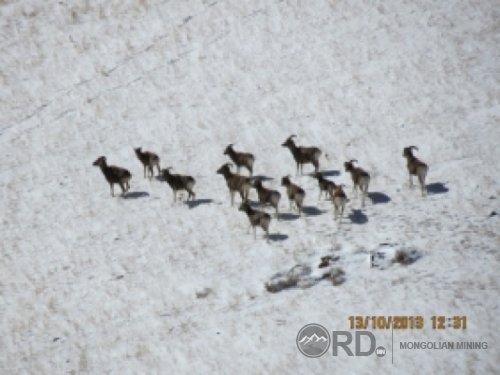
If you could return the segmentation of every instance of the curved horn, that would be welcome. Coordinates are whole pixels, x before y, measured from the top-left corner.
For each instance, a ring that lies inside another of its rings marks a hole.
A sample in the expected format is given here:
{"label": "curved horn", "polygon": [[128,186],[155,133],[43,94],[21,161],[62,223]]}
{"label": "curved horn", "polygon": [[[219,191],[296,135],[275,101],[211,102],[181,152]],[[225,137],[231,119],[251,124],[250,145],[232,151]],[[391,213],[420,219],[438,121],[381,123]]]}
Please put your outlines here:
{"label": "curved horn", "polygon": [[350,162],[352,163],[353,162],[357,162],[355,163],[359,162],[355,159],[351,159]]}
{"label": "curved horn", "polygon": [[410,149],[414,149],[418,151],[418,147],[414,146],[409,146]]}
{"label": "curved horn", "polygon": [[287,138],[290,139],[295,138],[298,136],[294,134],[291,135]]}

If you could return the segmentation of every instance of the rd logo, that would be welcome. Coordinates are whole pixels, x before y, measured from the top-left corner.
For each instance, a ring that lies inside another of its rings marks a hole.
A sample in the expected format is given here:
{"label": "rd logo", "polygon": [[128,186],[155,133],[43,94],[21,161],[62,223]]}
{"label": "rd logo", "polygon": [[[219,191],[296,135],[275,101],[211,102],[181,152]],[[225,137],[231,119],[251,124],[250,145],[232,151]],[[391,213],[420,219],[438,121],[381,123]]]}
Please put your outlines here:
{"label": "rd logo", "polygon": [[368,331],[357,331],[353,332],[345,331],[333,331],[331,336],[326,328],[318,324],[308,324],[301,329],[298,334],[296,340],[297,346],[300,352],[307,357],[316,358],[320,357],[326,353],[331,345],[333,356],[339,356],[339,349],[349,356],[369,356],[374,354],[380,358],[386,356],[386,348],[382,346],[377,346],[374,334]]}

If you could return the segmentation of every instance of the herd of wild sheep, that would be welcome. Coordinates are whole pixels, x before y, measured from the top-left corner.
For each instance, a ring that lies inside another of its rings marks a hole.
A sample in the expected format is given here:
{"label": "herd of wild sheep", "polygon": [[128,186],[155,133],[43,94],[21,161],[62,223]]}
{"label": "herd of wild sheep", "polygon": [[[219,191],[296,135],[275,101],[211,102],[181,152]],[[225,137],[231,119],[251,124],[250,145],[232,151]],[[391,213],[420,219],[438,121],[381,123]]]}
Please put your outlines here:
{"label": "herd of wild sheep", "polygon": [[[219,168],[216,173],[223,176],[229,189],[232,206],[234,202],[234,194],[239,193],[242,202],[239,209],[247,214],[255,237],[256,227],[261,227],[269,239],[269,227],[272,218],[268,213],[253,208],[248,201],[249,192],[251,188],[256,189],[259,205],[269,205],[275,209],[277,218],[279,221],[279,203],[281,196],[280,192],[264,187],[260,179],[253,177],[254,154],[235,151],[232,144],[226,147],[224,154],[228,156],[236,166],[236,174],[231,169],[233,163],[226,163]],[[345,186],[326,179],[319,170],[319,159],[322,151],[316,147],[297,146],[293,139],[296,135],[290,135],[282,145],[290,150],[296,163],[297,172],[302,174],[304,164],[313,164],[315,171],[313,177],[318,180],[320,199],[324,194],[333,202],[335,219],[340,222],[348,199],[343,189]],[[149,151],[143,151],[140,147],[135,149],[136,156],[141,162],[144,168],[144,177],[153,178],[155,166],[159,176],[165,180],[173,191],[173,197],[175,203],[179,191],[185,190],[188,194],[187,200],[194,200],[196,196],[193,190],[196,181],[192,176],[175,174],[170,173],[171,168],[161,169],[158,155]],[[115,166],[109,166],[106,161],[106,157],[101,156],[92,164],[100,168],[110,186],[111,193],[114,197],[114,185],[119,184],[123,196],[130,188],[131,173],[127,169]],[[412,176],[417,176],[423,197],[426,195],[425,179],[428,171],[428,166],[413,155],[413,149],[418,150],[416,146],[411,146],[403,148],[403,155],[407,160],[410,187],[414,187]],[[361,194],[361,205],[364,206],[370,182],[370,174],[361,168],[354,165],[357,160],[351,160],[344,163],[345,171],[351,174],[353,185],[353,191],[357,197],[359,188]],[[306,193],[301,187],[291,181],[290,177],[286,176],[281,179],[281,185],[285,187],[291,210],[294,205],[300,217]],[[239,174],[241,167],[247,168],[250,176],[246,176]]]}

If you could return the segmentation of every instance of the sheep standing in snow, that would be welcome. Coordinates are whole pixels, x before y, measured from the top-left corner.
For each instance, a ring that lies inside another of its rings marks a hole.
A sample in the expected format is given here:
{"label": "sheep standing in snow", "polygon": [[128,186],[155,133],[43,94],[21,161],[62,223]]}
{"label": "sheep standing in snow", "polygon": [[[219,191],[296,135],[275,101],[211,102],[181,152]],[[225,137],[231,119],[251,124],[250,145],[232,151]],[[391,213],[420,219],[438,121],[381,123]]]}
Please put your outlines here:
{"label": "sheep standing in snow", "polygon": [[127,169],[115,166],[108,166],[106,160],[106,156],[102,156],[94,161],[93,166],[98,166],[101,170],[110,186],[111,194],[114,197],[114,184],[119,184],[122,190],[122,196],[131,188],[129,183],[132,176],[130,172]]}
{"label": "sheep standing in snow", "polygon": [[254,155],[250,153],[239,152],[235,151],[232,143],[225,148],[224,155],[228,155],[237,167],[237,172],[239,175],[240,167],[245,167],[249,172],[251,177],[253,174],[253,165],[255,161]]}
{"label": "sheep standing in snow", "polygon": [[296,135],[290,135],[282,145],[283,147],[287,147],[291,152],[296,162],[297,170],[297,175],[299,172],[299,166],[301,174],[303,174],[303,164],[313,163],[316,173],[319,169],[319,158],[322,152],[319,148],[315,147],[309,147],[297,146],[293,140]]}
{"label": "sheep standing in snow", "polygon": [[182,190],[186,190],[188,192],[188,196],[187,200],[191,199],[194,200],[196,195],[193,191],[193,188],[195,184],[195,180],[192,176],[175,174],[171,174],[169,170],[173,167],[169,167],[162,170],[162,176],[164,179],[172,189],[174,194],[174,202],[178,201],[177,200],[177,192]]}
{"label": "sheep standing in snow", "polygon": [[335,220],[339,220],[338,221],[340,225],[342,218],[344,212],[345,206],[348,200],[346,195],[343,189],[343,185],[337,185],[335,189],[333,194],[332,201],[334,206],[334,210]]}
{"label": "sheep standing in snow", "polygon": [[279,220],[279,211],[278,207],[281,195],[278,191],[265,188],[260,180],[256,180],[253,185],[257,192],[259,203],[264,205],[267,204],[271,205],[276,211],[276,216]]}
{"label": "sheep standing in snow", "polygon": [[254,238],[256,238],[256,227],[259,226],[265,231],[267,239],[269,239],[269,226],[271,221],[271,217],[268,213],[261,211],[253,209],[247,202],[243,202],[239,207],[239,211],[244,211],[247,215],[254,233]]}
{"label": "sheep standing in snow", "polygon": [[428,170],[428,165],[416,158],[413,154],[412,149],[418,150],[417,146],[410,146],[403,149],[403,155],[407,160],[407,167],[409,174],[409,182],[410,188],[413,188],[413,181],[412,176],[415,175],[418,177],[419,183],[421,188],[422,196],[424,196],[428,193],[425,185],[425,181]]}
{"label": "sheep standing in snow", "polygon": [[313,176],[318,181],[318,185],[320,190],[319,197],[318,199],[321,199],[322,193],[325,193],[326,195],[331,197],[333,194],[333,190],[335,189],[336,185],[334,182],[327,179],[319,172],[315,172]]}
{"label": "sheep standing in snow", "polygon": [[142,151],[141,147],[139,147],[134,149],[136,155],[143,165],[144,169],[144,178],[148,177],[147,176],[147,171],[149,171],[149,178],[152,178],[154,174],[153,167],[156,166],[158,171],[159,176],[161,174],[160,167],[160,160],[157,154],[149,151]]}
{"label": "sheep standing in snow", "polygon": [[230,192],[231,202],[231,207],[234,202],[234,194],[238,191],[243,202],[247,201],[250,188],[251,188],[251,179],[248,177],[233,173],[230,169],[231,163],[226,163],[217,170],[217,174],[223,175],[225,179]]}
{"label": "sheep standing in snow", "polygon": [[362,208],[364,205],[365,199],[368,194],[368,189],[370,181],[370,175],[366,171],[359,167],[355,167],[353,163],[358,161],[354,159],[344,163],[345,170],[350,173],[353,183],[353,190],[357,197],[357,187],[361,191],[362,197]]}
{"label": "sheep standing in snow", "polygon": [[299,186],[291,182],[290,177],[283,177],[282,180],[281,185],[286,187],[287,195],[289,199],[290,205],[290,209],[292,209],[292,203],[295,203],[300,216],[302,212],[303,203],[306,194],[304,190]]}

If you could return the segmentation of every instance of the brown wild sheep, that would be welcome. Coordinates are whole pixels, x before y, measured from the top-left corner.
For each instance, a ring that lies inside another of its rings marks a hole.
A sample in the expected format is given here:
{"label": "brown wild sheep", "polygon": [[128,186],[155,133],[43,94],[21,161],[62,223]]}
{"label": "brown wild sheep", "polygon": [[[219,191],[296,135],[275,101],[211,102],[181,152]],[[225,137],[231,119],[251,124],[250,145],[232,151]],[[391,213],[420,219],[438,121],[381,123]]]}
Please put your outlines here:
{"label": "brown wild sheep", "polygon": [[217,174],[223,175],[225,179],[230,192],[231,206],[233,205],[234,201],[234,196],[235,192],[239,192],[240,195],[243,202],[247,201],[250,188],[251,188],[251,179],[248,177],[233,173],[230,169],[231,163],[226,163],[217,170]]}
{"label": "brown wild sheep", "polygon": [[268,213],[254,209],[247,202],[243,202],[239,207],[239,211],[242,211],[246,213],[250,222],[250,226],[252,227],[254,234],[254,238],[256,238],[256,226],[259,226],[265,231],[267,239],[269,239],[269,226],[271,221],[271,217]]}
{"label": "brown wild sheep", "polygon": [[174,202],[178,201],[177,200],[177,192],[181,190],[185,190],[188,192],[188,196],[187,200],[191,199],[194,200],[196,195],[193,191],[193,188],[195,184],[195,180],[192,176],[175,174],[171,174],[169,170],[173,167],[169,167],[162,170],[162,176],[164,179],[172,189],[174,194]]}
{"label": "brown wild sheep", "polygon": [[114,184],[116,183],[120,185],[122,192],[122,197],[130,188],[130,180],[132,176],[130,172],[127,169],[115,166],[108,166],[106,160],[106,156],[101,156],[93,162],[93,166],[98,166],[101,170],[105,177],[107,181],[110,185],[111,195],[114,196]]}
{"label": "brown wild sheep", "polygon": [[333,193],[334,188],[335,189],[336,185],[334,182],[327,179],[319,172],[317,172],[313,174],[313,178],[317,179],[320,191],[318,200],[319,198],[320,200],[323,192],[327,195],[327,196],[332,197]]}
{"label": "brown wild sheep", "polygon": [[319,158],[322,152],[319,148],[315,147],[309,147],[297,146],[293,140],[296,135],[292,135],[282,144],[283,147],[287,147],[291,152],[296,162],[297,170],[297,175],[299,172],[299,165],[301,174],[303,174],[303,165],[309,163],[313,163],[316,173],[319,169]]}
{"label": "brown wild sheep", "polygon": [[150,172],[149,173],[149,178],[152,178],[154,174],[153,167],[156,166],[158,171],[159,176],[161,174],[160,167],[160,160],[157,154],[149,151],[142,151],[140,147],[134,149],[136,155],[143,165],[144,169],[144,178],[148,177],[146,171]]}
{"label": "brown wild sheep", "polygon": [[232,143],[225,148],[224,155],[228,155],[237,167],[237,172],[239,175],[240,167],[245,167],[249,172],[251,177],[253,174],[253,166],[255,159],[254,155],[250,153],[239,152],[235,151]]}
{"label": "brown wild sheep", "polygon": [[294,202],[296,206],[300,216],[301,216],[304,199],[306,194],[304,190],[296,184],[292,183],[288,176],[282,178],[281,185],[286,187],[287,195],[289,199],[290,209],[292,209],[292,202]]}
{"label": "brown wild sheep", "polygon": [[345,207],[346,204],[348,200],[346,195],[343,189],[343,185],[337,185],[335,189],[334,190],[333,197],[332,202],[333,200],[334,210],[335,220],[338,220],[340,225],[341,222]]}
{"label": "brown wild sheep", "polygon": [[422,196],[427,195],[427,190],[425,184],[425,179],[429,169],[427,165],[423,162],[416,158],[413,154],[412,149],[418,150],[417,146],[410,146],[403,149],[403,155],[407,160],[407,167],[409,174],[409,180],[410,188],[413,188],[413,181],[412,176],[415,175],[418,177],[419,183],[421,188]]}
{"label": "brown wild sheep", "polygon": [[364,206],[365,199],[368,194],[368,189],[370,181],[370,175],[366,171],[359,167],[355,167],[353,163],[358,161],[353,159],[349,161],[344,163],[345,170],[350,173],[353,183],[353,191],[355,192],[355,196],[357,196],[357,187],[361,191],[362,197],[362,206]]}
{"label": "brown wild sheep", "polygon": [[269,203],[276,211],[276,216],[279,220],[279,208],[278,208],[281,195],[278,191],[265,188],[260,180],[256,180],[253,185],[257,192],[259,203],[264,205]]}

